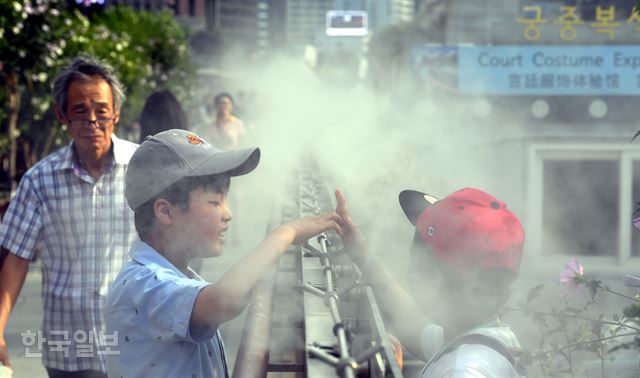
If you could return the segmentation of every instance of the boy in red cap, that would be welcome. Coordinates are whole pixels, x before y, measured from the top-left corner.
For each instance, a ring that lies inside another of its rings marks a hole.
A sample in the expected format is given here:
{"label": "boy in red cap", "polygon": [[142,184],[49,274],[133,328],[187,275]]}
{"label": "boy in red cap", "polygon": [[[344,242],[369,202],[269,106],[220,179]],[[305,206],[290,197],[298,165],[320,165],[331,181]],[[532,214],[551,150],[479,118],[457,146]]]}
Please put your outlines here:
{"label": "boy in red cap", "polygon": [[342,191],[336,190],[337,212],[341,217],[343,243],[353,251],[354,258],[373,288],[392,331],[412,354],[429,362],[421,372],[421,377],[519,377],[524,374],[512,352],[520,347],[518,340],[510,328],[500,323],[498,314],[502,306],[509,298],[512,283],[518,275],[524,239],[524,231],[517,217],[507,209],[505,203],[478,189],[465,188],[439,200],[424,193],[406,190],[399,194],[400,204],[405,214],[416,229],[411,250],[411,262],[408,277],[411,289],[410,295],[398,284],[385,267],[368,252],[365,239],[350,217]]}

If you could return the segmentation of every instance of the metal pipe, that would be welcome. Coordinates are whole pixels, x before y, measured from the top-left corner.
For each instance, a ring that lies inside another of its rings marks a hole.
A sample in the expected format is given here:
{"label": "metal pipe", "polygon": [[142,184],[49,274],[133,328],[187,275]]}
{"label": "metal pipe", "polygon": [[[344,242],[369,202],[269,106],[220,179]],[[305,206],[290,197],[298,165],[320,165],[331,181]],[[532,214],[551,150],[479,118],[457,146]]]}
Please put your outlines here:
{"label": "metal pipe", "polygon": [[338,373],[347,378],[355,378],[355,359],[350,355],[347,334],[342,321],[338,307],[338,296],[335,290],[333,280],[333,272],[331,262],[329,258],[327,238],[325,234],[321,234],[316,238],[320,246],[320,257],[323,268],[325,281],[325,303],[329,309],[333,320],[335,324],[334,332],[338,342],[338,350],[341,362],[338,368]]}
{"label": "metal pipe", "polygon": [[339,362],[339,359],[327,353],[321,349],[311,345],[307,347],[309,354],[320,359],[329,364],[333,366],[337,366]]}
{"label": "metal pipe", "polygon": [[[232,376],[233,378],[252,377],[261,378],[266,377],[269,363],[270,340],[271,334],[271,322],[273,310],[273,301],[275,282],[275,272],[273,271],[255,286],[252,292],[247,312],[244,328],[235,362]],[[281,214],[276,214],[273,207],[271,213],[267,230],[271,229],[275,225],[281,223]]]}
{"label": "metal pipe", "polygon": [[376,354],[383,350],[383,346],[374,343],[373,345],[361,353],[356,359],[357,363],[361,364],[365,362]]}
{"label": "metal pipe", "polygon": [[325,296],[325,291],[323,291],[313,286],[308,283],[304,283],[302,287],[303,287],[303,290],[310,293],[322,298],[323,297]]}
{"label": "metal pipe", "polygon": [[269,353],[271,324],[273,297],[273,287],[274,283],[273,274],[271,274],[257,285],[252,292],[250,304],[247,315],[245,325],[233,371],[233,378],[252,377],[266,377],[266,372],[269,360]]}
{"label": "metal pipe", "polygon": [[333,320],[335,324],[340,324],[343,322],[342,321],[338,308],[336,297],[332,296],[328,298],[328,306]]}
{"label": "metal pipe", "polygon": [[[267,372],[295,372],[296,376],[301,376],[305,373],[310,373],[309,367],[316,369],[317,365],[328,365],[320,367],[327,370],[330,366],[334,367],[338,376],[344,378],[355,378],[356,372],[366,366],[365,361],[374,358],[378,361],[388,360],[390,369],[381,368],[388,373],[384,376],[403,377],[399,367],[393,358],[393,352],[390,344],[386,338],[386,331],[370,287],[360,284],[362,275],[357,266],[332,265],[332,261],[338,253],[329,249],[329,241],[325,233],[317,237],[318,249],[310,245],[306,245],[305,250],[295,255],[300,261],[296,260],[301,267],[305,267],[304,258],[318,258],[311,265],[315,271],[319,260],[322,269],[321,276],[322,282],[309,282],[301,285],[304,276],[299,277],[294,292],[301,293],[300,289],[323,299],[324,304],[329,311],[334,324],[332,330],[337,340],[334,355],[308,342],[304,322],[294,325],[281,321],[271,323],[271,317],[276,314],[273,301],[274,290],[280,286],[280,279],[276,286],[275,273],[257,285],[253,292],[233,373],[233,378],[250,377],[266,377]],[[360,352],[356,358],[352,354],[357,350],[357,345],[351,350],[351,333],[342,319],[341,306],[345,305],[344,300],[354,300],[360,297],[362,291],[368,305],[370,314],[368,318],[372,327],[372,335],[375,339],[367,350]],[[322,194],[322,182],[318,182],[314,174],[318,169],[313,167],[298,173],[297,206],[301,216],[320,213],[321,208],[319,201]],[[272,332],[279,334],[283,331],[283,327],[297,327],[293,333],[302,337],[307,348],[306,358],[318,358],[317,362],[305,366],[299,362],[304,356],[296,345],[286,350],[287,355],[296,355],[295,362],[278,362],[279,352],[274,350],[270,363],[269,358],[270,337]],[[289,208],[273,206],[281,219],[276,219],[272,211],[269,229],[294,215]],[[355,281],[346,288],[336,287],[343,282],[336,279],[355,275]],[[278,266],[278,274],[294,270]],[[317,299],[307,297],[312,303],[316,303]],[[358,292],[350,293],[354,288]]]}

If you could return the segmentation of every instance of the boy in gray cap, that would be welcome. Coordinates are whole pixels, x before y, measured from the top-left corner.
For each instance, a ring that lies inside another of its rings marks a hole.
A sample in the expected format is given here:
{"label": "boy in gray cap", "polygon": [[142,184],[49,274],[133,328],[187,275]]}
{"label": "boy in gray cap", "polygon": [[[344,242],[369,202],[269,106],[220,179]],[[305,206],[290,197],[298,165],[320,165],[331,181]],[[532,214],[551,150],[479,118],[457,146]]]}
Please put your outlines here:
{"label": "boy in gray cap", "polygon": [[255,284],[266,275],[289,246],[300,243],[331,228],[339,232],[337,213],[327,213],[294,221],[275,228],[254,251],[248,254],[214,284],[203,281],[187,266],[192,258],[219,256],[222,252],[231,216],[227,201],[230,177],[247,174],[257,166],[260,156],[259,148],[248,148],[229,151],[221,151],[191,132],[175,129],[162,132],[146,139],[132,157],[126,177],[126,197],[135,214],[135,223],[140,239],[130,249],[131,260],[122,270],[110,289],[108,301],[107,330],[118,333],[117,348],[108,359],[108,375],[116,377],[156,376],[161,377],[228,377],[223,344],[216,327],[241,313]]}

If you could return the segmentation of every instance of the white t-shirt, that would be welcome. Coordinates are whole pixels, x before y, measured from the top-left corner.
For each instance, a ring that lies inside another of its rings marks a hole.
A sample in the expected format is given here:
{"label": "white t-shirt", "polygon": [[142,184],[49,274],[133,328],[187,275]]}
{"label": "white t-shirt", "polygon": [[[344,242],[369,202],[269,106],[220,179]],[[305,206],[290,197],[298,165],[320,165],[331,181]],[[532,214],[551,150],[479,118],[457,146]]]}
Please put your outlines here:
{"label": "white t-shirt", "polygon": [[[421,372],[420,378],[519,378],[520,376],[510,361],[499,352],[488,346],[480,344],[463,344],[450,352],[443,355]],[[426,360],[430,360],[440,348],[447,347],[444,343],[443,331],[442,327],[432,324],[424,328],[421,335],[421,343]],[[508,326],[483,326],[470,331],[465,334],[479,334],[487,336],[502,342],[508,348],[521,348],[518,339]]]}

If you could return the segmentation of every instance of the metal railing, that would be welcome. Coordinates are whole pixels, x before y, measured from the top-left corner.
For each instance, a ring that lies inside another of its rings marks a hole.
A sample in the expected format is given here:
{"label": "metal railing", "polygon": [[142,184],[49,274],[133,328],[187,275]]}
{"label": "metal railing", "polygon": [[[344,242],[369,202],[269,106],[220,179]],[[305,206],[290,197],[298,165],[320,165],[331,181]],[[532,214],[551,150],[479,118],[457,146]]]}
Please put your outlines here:
{"label": "metal railing", "polygon": [[[302,247],[292,247],[283,257],[272,275],[254,289],[234,371],[233,377],[324,377],[333,375],[344,378],[367,377],[402,377],[402,372],[396,360],[372,289],[362,281],[360,272],[341,245],[339,238],[322,233]],[[289,188],[292,200],[274,209],[272,221],[282,223],[292,219],[334,209],[330,187],[313,160],[309,159],[299,169],[296,180]]]}

